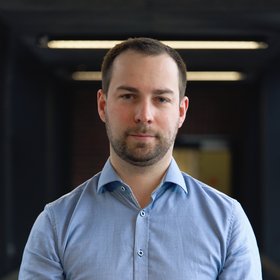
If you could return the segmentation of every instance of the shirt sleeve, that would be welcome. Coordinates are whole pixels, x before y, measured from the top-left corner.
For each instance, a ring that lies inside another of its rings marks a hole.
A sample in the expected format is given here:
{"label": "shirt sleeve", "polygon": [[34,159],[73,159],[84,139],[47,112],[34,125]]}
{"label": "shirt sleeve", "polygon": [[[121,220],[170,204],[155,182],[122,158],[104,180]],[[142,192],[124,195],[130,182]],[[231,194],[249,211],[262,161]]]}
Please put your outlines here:
{"label": "shirt sleeve", "polygon": [[229,233],[228,239],[227,254],[224,266],[219,276],[218,280],[229,280],[233,279],[240,280],[261,280],[262,278],[261,265],[258,247],[255,236],[249,221],[240,204],[236,201],[235,201],[231,224],[231,229]]}
{"label": "shirt sleeve", "polygon": [[55,232],[55,225],[52,224],[51,219],[47,210],[45,209],[38,217],[34,224],[25,247],[19,274],[19,280],[32,280],[36,279],[41,280],[57,280],[64,279],[63,269],[60,260],[57,247],[57,238]]}

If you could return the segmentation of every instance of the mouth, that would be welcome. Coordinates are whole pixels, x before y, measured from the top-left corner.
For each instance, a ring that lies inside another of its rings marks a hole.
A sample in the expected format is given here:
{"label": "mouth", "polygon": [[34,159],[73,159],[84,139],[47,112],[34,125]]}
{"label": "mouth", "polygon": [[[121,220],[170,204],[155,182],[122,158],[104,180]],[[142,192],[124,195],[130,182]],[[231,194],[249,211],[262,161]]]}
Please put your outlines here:
{"label": "mouth", "polygon": [[129,136],[143,138],[153,138],[156,136],[149,134],[129,134]]}
{"label": "mouth", "polygon": [[137,141],[143,142],[152,140],[158,138],[158,136],[156,132],[151,129],[147,128],[149,127],[140,126],[136,128],[134,128],[128,129],[126,132],[127,137],[128,137]]}
{"label": "mouth", "polygon": [[136,133],[133,133],[129,134],[129,137],[136,139],[140,141],[146,141],[152,139],[156,138],[155,137],[155,135],[151,134]]}

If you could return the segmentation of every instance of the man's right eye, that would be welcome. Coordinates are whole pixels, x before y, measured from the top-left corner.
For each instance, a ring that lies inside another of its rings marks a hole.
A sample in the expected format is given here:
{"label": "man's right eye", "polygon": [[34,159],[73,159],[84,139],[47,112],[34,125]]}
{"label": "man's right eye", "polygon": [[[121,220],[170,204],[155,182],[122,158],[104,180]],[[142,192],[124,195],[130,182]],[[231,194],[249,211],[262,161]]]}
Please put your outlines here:
{"label": "man's right eye", "polygon": [[127,100],[133,99],[133,95],[131,94],[124,94],[120,96],[122,99]]}

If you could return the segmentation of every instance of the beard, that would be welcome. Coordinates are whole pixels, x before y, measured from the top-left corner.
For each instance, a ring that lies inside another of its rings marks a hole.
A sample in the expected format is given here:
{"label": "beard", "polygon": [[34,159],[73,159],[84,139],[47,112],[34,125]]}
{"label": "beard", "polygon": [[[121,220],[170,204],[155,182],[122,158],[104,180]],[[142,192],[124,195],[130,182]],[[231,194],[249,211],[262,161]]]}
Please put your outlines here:
{"label": "beard", "polygon": [[[136,166],[140,166],[144,167],[153,165],[163,158],[171,147],[173,147],[174,143],[178,130],[178,120],[173,131],[166,135],[156,132],[144,124],[137,124],[134,128],[130,128],[125,131],[119,136],[114,135],[111,127],[107,117],[106,125],[106,129],[109,140],[112,147],[115,152],[120,158],[129,163]],[[130,135],[134,135],[137,134],[147,134],[153,136],[153,141],[149,141],[145,142],[141,141],[130,141],[129,139]]]}

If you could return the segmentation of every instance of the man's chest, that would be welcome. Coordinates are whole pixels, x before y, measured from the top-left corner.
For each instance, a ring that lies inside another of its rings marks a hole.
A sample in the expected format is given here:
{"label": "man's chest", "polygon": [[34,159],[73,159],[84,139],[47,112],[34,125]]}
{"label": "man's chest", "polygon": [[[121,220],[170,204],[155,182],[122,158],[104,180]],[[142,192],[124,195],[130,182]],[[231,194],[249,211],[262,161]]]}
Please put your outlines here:
{"label": "man's chest", "polygon": [[94,220],[86,223],[80,222],[70,228],[66,236],[65,245],[63,250],[62,265],[68,279],[82,280],[91,279],[105,280],[120,279],[124,280],[167,279],[186,279],[191,280],[216,279],[221,265],[221,243],[215,235],[206,235],[200,228],[200,224],[189,224],[187,218],[175,216],[163,215],[158,216],[142,212],[121,221],[116,218],[109,220]]}

